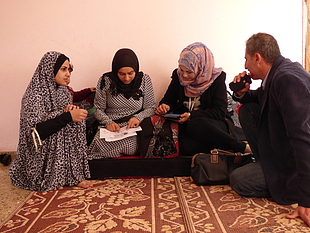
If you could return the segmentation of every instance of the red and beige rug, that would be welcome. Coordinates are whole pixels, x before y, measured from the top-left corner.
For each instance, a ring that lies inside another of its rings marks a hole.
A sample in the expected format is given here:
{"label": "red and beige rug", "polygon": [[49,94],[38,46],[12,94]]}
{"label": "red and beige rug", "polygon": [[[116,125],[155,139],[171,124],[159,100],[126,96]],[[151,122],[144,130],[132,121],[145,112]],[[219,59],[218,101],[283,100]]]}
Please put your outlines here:
{"label": "red and beige rug", "polygon": [[66,187],[62,190],[44,193],[32,192],[22,205],[0,226],[0,232],[21,232],[25,233],[32,232],[81,232],[90,233],[101,232],[124,233],[139,232],[166,233],[183,232],[188,233],[195,232],[200,233],[212,232],[216,233],[221,232],[247,233],[256,232],[266,233],[277,232],[309,232],[310,230],[300,218],[292,220],[284,218],[287,214],[294,210],[296,206],[282,206],[277,204],[270,199],[250,198],[239,197],[229,186],[198,186],[193,183],[190,177],[177,177],[173,178],[156,178],[110,179],[99,181],[94,181],[94,188],[84,189],[76,187]]}

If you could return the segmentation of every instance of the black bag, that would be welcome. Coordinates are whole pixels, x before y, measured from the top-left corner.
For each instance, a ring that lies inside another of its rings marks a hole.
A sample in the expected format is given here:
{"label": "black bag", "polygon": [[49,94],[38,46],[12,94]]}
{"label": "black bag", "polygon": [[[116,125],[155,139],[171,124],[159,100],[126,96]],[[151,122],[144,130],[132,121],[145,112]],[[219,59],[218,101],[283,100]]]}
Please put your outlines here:
{"label": "black bag", "polygon": [[163,116],[154,115],[150,117],[143,120],[140,125],[142,127],[142,131],[137,132],[138,136],[139,147],[140,153],[142,157],[155,157],[170,158],[178,156],[179,152],[178,141],[178,124],[174,122],[165,119]]}
{"label": "black bag", "polygon": [[86,121],[86,133],[87,145],[89,146],[93,140],[98,130],[98,126],[100,125],[98,121],[95,117],[93,113],[92,115],[87,116]]}
{"label": "black bag", "polygon": [[163,157],[171,155],[176,153],[177,151],[176,147],[172,139],[167,135],[166,135],[162,124],[157,122],[156,126],[155,124],[153,133],[154,135],[150,142],[146,157]]}
{"label": "black bag", "polygon": [[172,131],[170,127],[171,126],[171,122],[169,121],[165,121],[164,117],[156,116],[151,116],[152,122],[154,126],[153,127],[153,136],[150,141],[147,152],[145,157],[174,157],[178,155],[177,153],[178,153],[175,143],[173,140]]}
{"label": "black bag", "polygon": [[255,161],[253,155],[249,153],[244,154],[240,153],[235,153],[223,150],[213,149],[210,154],[202,153],[195,154],[192,158],[191,171],[191,175],[195,183],[199,185],[210,185],[229,184],[229,175],[233,170],[246,164]]}

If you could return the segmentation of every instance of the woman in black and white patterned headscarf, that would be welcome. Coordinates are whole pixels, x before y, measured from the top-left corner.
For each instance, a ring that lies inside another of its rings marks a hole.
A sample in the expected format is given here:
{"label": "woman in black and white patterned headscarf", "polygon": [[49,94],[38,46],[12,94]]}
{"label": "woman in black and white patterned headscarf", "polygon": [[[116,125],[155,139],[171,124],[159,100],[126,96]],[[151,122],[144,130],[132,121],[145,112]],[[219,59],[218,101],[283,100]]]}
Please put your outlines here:
{"label": "woman in black and white patterned headscarf", "polygon": [[48,191],[60,188],[64,186],[72,186],[76,185],[80,187],[87,188],[92,186],[91,181],[86,180],[90,175],[86,154],[85,118],[87,115],[87,111],[83,109],[79,109],[72,104],[72,98],[67,87],[69,83],[72,70],[72,66],[69,61],[69,58],[58,52],[48,52],[42,58],[23,96],[20,117],[20,135],[16,159],[12,164],[10,170],[10,176],[13,184],[20,188],[37,191]]}
{"label": "woman in black and white patterned headscarf", "polygon": [[[94,101],[94,105],[97,110],[95,116],[99,123],[109,131],[116,132],[120,130],[120,127],[134,128],[139,126],[142,120],[154,114],[155,106],[155,100],[153,87],[149,75],[139,71],[139,62],[137,56],[131,49],[124,48],[117,51],[112,62],[112,71],[102,75],[98,82]],[[100,131],[98,131],[90,146],[89,159],[95,159],[117,157],[124,155],[138,155],[138,147],[137,136],[133,136],[115,141],[107,141],[103,138],[100,138]]]}

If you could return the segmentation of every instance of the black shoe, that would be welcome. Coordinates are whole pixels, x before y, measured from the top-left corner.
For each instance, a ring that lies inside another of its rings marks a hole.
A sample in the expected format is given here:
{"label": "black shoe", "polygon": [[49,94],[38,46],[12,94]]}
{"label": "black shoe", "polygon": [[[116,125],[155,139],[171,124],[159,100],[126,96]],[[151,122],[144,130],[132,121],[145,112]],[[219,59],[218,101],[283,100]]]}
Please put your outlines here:
{"label": "black shoe", "polygon": [[12,158],[10,154],[1,154],[0,157],[0,162],[5,166],[7,166],[11,163],[12,159]]}

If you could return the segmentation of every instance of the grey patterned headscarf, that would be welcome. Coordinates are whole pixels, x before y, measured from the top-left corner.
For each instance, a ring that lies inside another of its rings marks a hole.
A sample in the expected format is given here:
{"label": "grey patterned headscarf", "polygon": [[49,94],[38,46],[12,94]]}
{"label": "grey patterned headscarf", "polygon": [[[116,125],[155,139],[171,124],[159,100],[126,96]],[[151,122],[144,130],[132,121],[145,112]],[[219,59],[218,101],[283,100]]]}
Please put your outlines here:
{"label": "grey patterned headscarf", "polygon": [[184,66],[195,74],[195,80],[185,80],[178,69],[178,75],[180,83],[184,87],[185,95],[188,97],[197,97],[201,95],[211,86],[214,81],[221,73],[223,69],[221,68],[215,68],[214,65],[215,64],[213,55],[207,46],[200,42],[196,42],[189,45],[185,48],[181,52],[179,60],[179,64]]}
{"label": "grey patterned headscarf", "polygon": [[89,176],[89,171],[86,156],[85,122],[71,122],[61,129],[44,140],[38,151],[35,150],[34,141],[31,135],[32,129],[36,127],[36,124],[56,117],[62,114],[66,106],[72,103],[72,99],[69,91],[67,87],[56,84],[54,73],[54,68],[57,58],[62,54],[58,52],[47,52],[41,60],[30,82],[22,99],[20,118],[20,134],[16,160],[12,164],[10,174],[13,184],[21,188],[26,189],[40,191],[47,191],[67,185],[71,186],[79,183]]}

